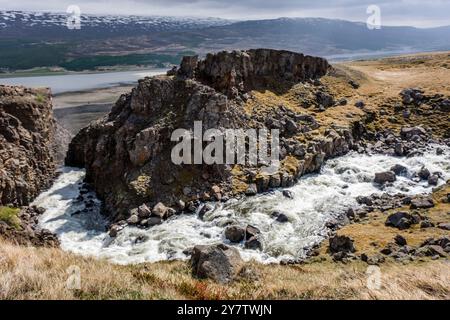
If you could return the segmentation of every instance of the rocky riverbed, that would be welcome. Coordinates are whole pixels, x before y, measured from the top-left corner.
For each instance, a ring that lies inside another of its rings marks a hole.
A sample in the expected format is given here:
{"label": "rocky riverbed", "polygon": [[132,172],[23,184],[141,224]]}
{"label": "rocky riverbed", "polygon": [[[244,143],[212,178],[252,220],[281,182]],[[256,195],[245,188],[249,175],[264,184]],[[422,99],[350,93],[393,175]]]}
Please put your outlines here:
{"label": "rocky riverbed", "polygon": [[[115,225],[114,233],[107,232],[108,221],[100,215],[100,203],[93,192],[82,185],[84,171],[68,167],[51,189],[38,197],[34,204],[47,210],[40,220],[42,226],[56,233],[60,238],[62,248],[80,254],[92,255],[123,264],[176,259],[188,259],[194,245],[222,243],[235,247],[245,260],[254,259],[261,262],[299,262],[308,257],[321,242],[341,226],[360,221],[374,210],[387,210],[403,206],[407,203],[414,203],[424,195],[430,194],[435,187],[444,185],[450,177],[449,147],[444,145],[432,145],[422,149],[423,155],[404,157],[376,154],[371,155],[352,152],[344,156],[327,161],[319,173],[303,177],[292,188],[278,189],[252,197],[243,197],[225,202],[208,202],[203,204],[194,212],[185,212],[173,216],[150,227],[140,218],[141,222]],[[406,168],[392,182],[378,183],[374,181],[376,173],[388,171],[395,166]],[[436,185],[417,177],[423,168],[440,175]]]}

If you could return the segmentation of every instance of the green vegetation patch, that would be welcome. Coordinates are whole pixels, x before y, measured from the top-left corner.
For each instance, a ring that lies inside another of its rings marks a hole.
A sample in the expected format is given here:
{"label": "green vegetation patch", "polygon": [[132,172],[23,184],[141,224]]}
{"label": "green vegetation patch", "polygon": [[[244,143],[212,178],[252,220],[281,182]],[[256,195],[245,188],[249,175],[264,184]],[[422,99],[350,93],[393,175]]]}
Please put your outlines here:
{"label": "green vegetation patch", "polygon": [[6,207],[0,207],[0,221],[4,221],[5,222],[16,229],[20,228],[21,221],[19,217],[18,216],[19,211],[20,213],[20,209],[16,208]]}
{"label": "green vegetation patch", "polygon": [[56,44],[36,43],[18,40],[0,40],[0,68],[4,68],[12,70],[20,70],[29,69],[37,67],[47,67],[59,65],[59,64],[64,62],[68,47],[66,44]]}
{"label": "green vegetation patch", "polygon": [[117,56],[108,56],[104,55],[85,57],[77,58],[60,64],[60,66],[68,70],[75,71],[92,70],[101,67],[105,67],[121,65],[154,65],[158,67],[165,67],[166,64],[179,64],[184,53],[180,53],[175,55],[163,54],[133,54]]}

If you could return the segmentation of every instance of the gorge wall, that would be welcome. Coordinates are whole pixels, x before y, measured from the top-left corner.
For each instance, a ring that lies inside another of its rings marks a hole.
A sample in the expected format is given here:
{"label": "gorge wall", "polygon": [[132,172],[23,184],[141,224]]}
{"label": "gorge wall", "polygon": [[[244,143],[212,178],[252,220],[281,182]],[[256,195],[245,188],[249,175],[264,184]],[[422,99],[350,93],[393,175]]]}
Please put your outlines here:
{"label": "gorge wall", "polygon": [[0,86],[0,205],[8,205],[19,206],[28,205],[44,188],[48,187],[54,177],[57,164],[63,153],[61,140],[56,139],[60,138],[67,139],[63,129],[58,127],[53,116],[51,94],[48,89],[30,89],[22,87]]}

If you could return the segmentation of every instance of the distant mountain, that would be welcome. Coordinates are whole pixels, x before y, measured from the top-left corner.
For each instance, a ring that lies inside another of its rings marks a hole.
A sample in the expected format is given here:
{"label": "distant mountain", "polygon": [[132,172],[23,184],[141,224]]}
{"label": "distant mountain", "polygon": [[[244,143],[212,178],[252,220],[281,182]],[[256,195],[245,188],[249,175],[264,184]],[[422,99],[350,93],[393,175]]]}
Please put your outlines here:
{"label": "distant mountain", "polygon": [[201,31],[204,38],[209,40],[205,40],[202,44],[211,44],[211,47],[218,46],[260,47],[262,46],[277,49],[285,49],[304,52],[309,54],[328,55],[348,52],[363,51],[399,50],[403,49],[416,50],[450,49],[450,26],[446,27],[426,29],[420,29],[412,27],[383,27],[379,30],[369,30],[364,23],[316,18],[280,18],[280,19],[239,22],[227,25],[208,28]]}
{"label": "distant mountain", "polygon": [[256,48],[284,49],[313,55],[326,56],[370,54],[376,52],[412,52],[434,50],[450,50],[450,26],[446,27],[423,29],[411,27],[384,27],[379,30],[369,30],[364,23],[317,18],[284,18],[268,20],[232,21],[215,18],[157,17],[127,16],[105,16],[85,15],[81,16],[81,30],[69,30],[66,26],[67,14],[47,13],[36,13],[13,11],[0,11],[0,70],[12,70],[39,67],[59,66],[71,70],[80,70],[119,65],[158,65],[177,64],[184,54],[204,54],[211,51]]}
{"label": "distant mountain", "polygon": [[147,35],[157,32],[183,31],[216,26],[222,26],[231,23],[231,21],[217,18],[166,17],[162,16],[125,16],[103,15],[81,15],[80,20],[81,30],[71,30],[67,28],[67,14],[63,13],[39,12],[5,11],[0,11],[0,38],[9,38],[24,37],[28,39],[45,40],[58,40],[71,38],[90,39],[104,39],[109,37]]}

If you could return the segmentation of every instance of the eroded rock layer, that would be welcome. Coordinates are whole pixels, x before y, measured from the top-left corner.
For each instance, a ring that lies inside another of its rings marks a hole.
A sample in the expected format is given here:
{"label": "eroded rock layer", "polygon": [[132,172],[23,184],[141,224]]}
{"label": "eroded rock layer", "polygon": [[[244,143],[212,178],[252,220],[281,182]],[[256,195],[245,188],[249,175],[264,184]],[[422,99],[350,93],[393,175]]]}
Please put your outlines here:
{"label": "eroded rock layer", "polygon": [[61,153],[60,149],[61,143],[57,142],[54,137],[64,135],[62,130],[58,130],[53,115],[50,91],[46,89],[30,89],[22,87],[0,86],[0,205],[7,205],[20,206],[29,204],[44,188],[48,187],[54,177],[57,160],[57,155]]}

